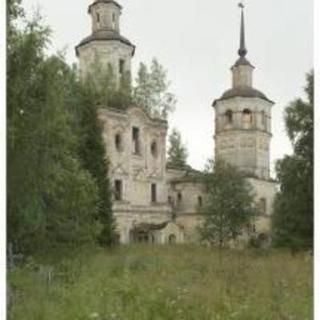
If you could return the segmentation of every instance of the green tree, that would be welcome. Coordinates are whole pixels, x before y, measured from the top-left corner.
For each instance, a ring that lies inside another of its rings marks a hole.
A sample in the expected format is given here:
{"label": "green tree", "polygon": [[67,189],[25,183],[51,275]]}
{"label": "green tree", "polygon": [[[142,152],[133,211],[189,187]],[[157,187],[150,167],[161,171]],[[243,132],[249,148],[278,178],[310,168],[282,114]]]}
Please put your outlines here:
{"label": "green tree", "polygon": [[119,84],[117,84],[114,71],[111,65],[109,65],[106,67],[102,64],[98,57],[95,57],[94,62],[90,67],[91,71],[83,81],[92,88],[92,97],[96,100],[96,104],[102,107],[109,107],[119,109],[125,109],[129,107],[133,102],[132,93],[131,76],[129,72],[125,72],[120,78]]}
{"label": "green tree", "polygon": [[314,78],[313,71],[307,75],[307,83],[305,90],[307,96],[307,100],[297,99],[288,106],[285,111],[285,121],[287,132],[293,146],[293,155],[288,155],[278,162],[276,167],[277,175],[280,185],[280,191],[277,196],[274,206],[273,223],[273,238],[275,246],[286,246],[294,249],[305,248],[309,248],[313,246],[313,161],[314,101]]}
{"label": "green tree", "polygon": [[145,64],[141,63],[138,71],[138,75],[136,79],[136,84],[133,90],[133,101],[137,106],[141,107],[145,110],[153,117],[162,118],[166,118],[168,113],[174,111],[176,103],[176,99],[174,95],[168,91],[170,84],[167,79],[167,73],[157,60],[153,59],[151,64],[150,71]]}
{"label": "green tree", "polygon": [[220,161],[215,163],[210,162],[204,175],[204,183],[206,190],[206,195],[204,203],[200,211],[203,216],[204,220],[200,230],[201,239],[213,245],[218,245],[220,249],[227,244],[230,240],[234,240],[243,233],[246,229],[251,224],[253,217],[258,213],[254,203],[254,195],[252,191],[252,187],[249,182],[245,179],[244,175],[234,167],[226,163]]}
{"label": "green tree", "polygon": [[8,124],[7,131],[7,158],[8,168],[7,191],[8,241],[14,243],[15,247],[25,252],[30,252],[60,245],[76,245],[93,241],[96,235],[97,225],[93,218],[97,210],[97,187],[89,172],[82,168],[78,154],[78,139],[73,130],[73,108],[68,105],[72,99],[69,79],[72,72],[60,56],[47,57],[44,52],[51,36],[48,28],[43,26],[39,15],[30,21],[23,18],[24,14],[19,1],[9,0],[8,32],[7,107]]}
{"label": "green tree", "polygon": [[186,147],[182,142],[181,134],[178,130],[174,128],[171,133],[169,137],[169,142],[168,157],[167,164],[171,166],[177,167],[181,167],[182,168],[187,166],[187,164],[188,152]]}
{"label": "green tree", "polygon": [[102,228],[98,236],[98,240],[101,245],[111,245],[115,240],[115,228],[112,210],[112,193],[109,178],[108,179],[109,163],[107,157],[105,144],[103,140],[103,131],[102,126],[98,118],[98,106],[97,101],[101,101],[99,97],[100,93],[92,81],[87,81],[79,85],[80,98],[78,106],[81,108],[80,122],[80,130],[81,142],[79,150],[83,165],[90,173],[95,180],[98,188],[98,194],[99,198],[98,207],[96,218],[99,222]]}

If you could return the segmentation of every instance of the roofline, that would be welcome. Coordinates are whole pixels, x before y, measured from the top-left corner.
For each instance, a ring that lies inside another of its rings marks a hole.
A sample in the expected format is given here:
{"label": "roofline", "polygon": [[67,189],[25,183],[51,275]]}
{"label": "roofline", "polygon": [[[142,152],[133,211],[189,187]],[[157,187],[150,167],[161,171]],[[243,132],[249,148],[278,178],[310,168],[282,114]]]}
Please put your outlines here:
{"label": "roofline", "polygon": [[108,110],[112,112],[118,113],[127,114],[130,109],[137,109],[143,113],[150,121],[157,122],[162,124],[168,126],[168,121],[163,119],[154,118],[149,115],[142,107],[134,106],[135,105],[131,105],[125,109],[111,108],[113,107],[103,106],[99,107],[99,109],[104,110]]}
{"label": "roofline", "polygon": [[239,96],[230,97],[224,98],[215,99],[212,104],[212,108],[213,106],[215,109],[216,104],[221,101],[232,99],[239,98],[245,98],[252,99],[254,98],[263,100],[268,102],[272,104],[273,105],[275,105],[275,102],[267,98],[257,97],[248,97],[239,95]]}
{"label": "roofline", "polygon": [[135,55],[136,47],[136,46],[132,44],[128,39],[128,41],[124,41],[126,40],[120,38],[108,39],[101,39],[98,38],[94,39],[89,39],[86,41],[82,42],[75,47],[76,55],[78,58],[79,54],[78,49],[81,47],[94,41],[118,41],[122,42],[122,43],[132,47],[133,48],[132,57]]}

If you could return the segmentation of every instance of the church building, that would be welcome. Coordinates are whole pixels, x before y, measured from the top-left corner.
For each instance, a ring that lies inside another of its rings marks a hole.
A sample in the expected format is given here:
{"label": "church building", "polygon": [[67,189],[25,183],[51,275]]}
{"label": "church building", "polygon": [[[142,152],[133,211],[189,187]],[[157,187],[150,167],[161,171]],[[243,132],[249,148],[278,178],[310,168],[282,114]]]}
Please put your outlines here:
{"label": "church building", "polygon": [[[131,106],[125,109],[103,106],[99,109],[98,116],[103,125],[103,137],[107,148],[110,165],[109,172],[114,191],[113,210],[120,242],[124,244],[134,242],[167,243],[181,243],[197,241],[197,228],[201,222],[201,217],[198,212],[205,198],[204,186],[201,181],[201,173],[189,167],[183,169],[169,167],[166,162],[166,144],[168,128],[168,119],[152,116],[139,106]],[[213,103],[215,114],[215,159],[222,159],[246,172],[256,194],[256,200],[259,205],[261,213],[256,222],[256,231],[262,235],[268,234],[273,201],[276,191],[276,184],[270,177],[271,110],[274,103],[261,92],[253,88],[253,66],[246,58],[244,15],[242,7],[239,57],[232,69],[232,87]],[[79,60],[80,78],[84,79],[90,74],[94,76],[93,66],[98,60],[102,68],[111,68],[117,84],[124,74],[131,74],[131,62],[135,52],[135,46],[120,33],[121,4],[113,0],[95,0],[88,9],[92,22],[92,34],[82,40],[76,48],[76,53]]]}

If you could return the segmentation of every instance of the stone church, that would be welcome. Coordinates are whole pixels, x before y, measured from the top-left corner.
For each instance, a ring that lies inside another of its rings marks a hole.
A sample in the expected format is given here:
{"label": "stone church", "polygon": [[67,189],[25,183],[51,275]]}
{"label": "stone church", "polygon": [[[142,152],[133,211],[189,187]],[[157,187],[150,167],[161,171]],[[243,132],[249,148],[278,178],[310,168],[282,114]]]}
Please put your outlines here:
{"label": "stone church", "polygon": [[[166,144],[168,128],[167,120],[150,116],[140,106],[132,106],[124,110],[105,106],[99,110],[99,118],[103,125],[105,143],[107,147],[110,164],[110,179],[113,185],[114,195],[114,204],[113,208],[120,242],[125,244],[131,242],[180,243],[197,241],[197,228],[201,222],[201,217],[198,212],[205,198],[204,187],[200,179],[201,173],[188,167],[184,169],[169,167],[166,163]],[[249,174],[248,179],[253,186],[260,209],[260,215],[255,222],[256,232],[263,236],[267,235],[270,228],[270,218],[273,200],[276,192],[276,184],[270,177],[271,110],[274,103],[261,92],[253,88],[253,77],[254,66],[246,59],[247,53],[245,42],[244,15],[242,7],[240,48],[238,52],[239,58],[232,67],[232,87],[213,102],[215,117],[215,159],[223,159]],[[125,73],[131,73],[131,63],[135,53],[135,46],[120,33],[121,4],[113,0],[95,0],[88,9],[92,22],[92,34],[82,40],[76,48],[76,53],[79,60],[80,77],[84,79],[91,71],[96,59],[105,66],[111,66],[118,83]]]}

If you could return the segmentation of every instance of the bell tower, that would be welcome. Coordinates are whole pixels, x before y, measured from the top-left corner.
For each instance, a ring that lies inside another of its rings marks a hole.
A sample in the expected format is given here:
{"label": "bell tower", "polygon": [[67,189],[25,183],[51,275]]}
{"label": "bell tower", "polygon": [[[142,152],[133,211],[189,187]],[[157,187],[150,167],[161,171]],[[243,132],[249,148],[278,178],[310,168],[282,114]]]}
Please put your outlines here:
{"label": "bell tower", "polygon": [[232,75],[232,88],[224,92],[220,98],[214,101],[213,106],[215,110],[215,155],[216,159],[221,159],[235,166],[242,171],[248,173],[248,176],[254,176],[260,179],[270,179],[270,141],[272,136],[271,131],[271,109],[274,103],[270,100],[260,91],[256,90],[253,86],[253,72],[255,68],[246,58],[248,52],[246,48],[245,33],[245,28],[244,5],[240,2],[241,13],[240,36],[240,46],[238,52],[239,57],[231,69]]}
{"label": "bell tower", "polygon": [[111,71],[117,84],[119,84],[121,77],[126,75],[130,76],[131,72],[131,60],[135,52],[135,46],[127,39],[120,34],[120,19],[122,8],[120,4],[113,0],[96,0],[88,7],[88,13],[90,14],[92,22],[92,28],[91,35],[82,40],[76,48],[76,54],[79,60],[80,77],[84,80],[89,74],[94,75],[94,71],[103,69]]}

